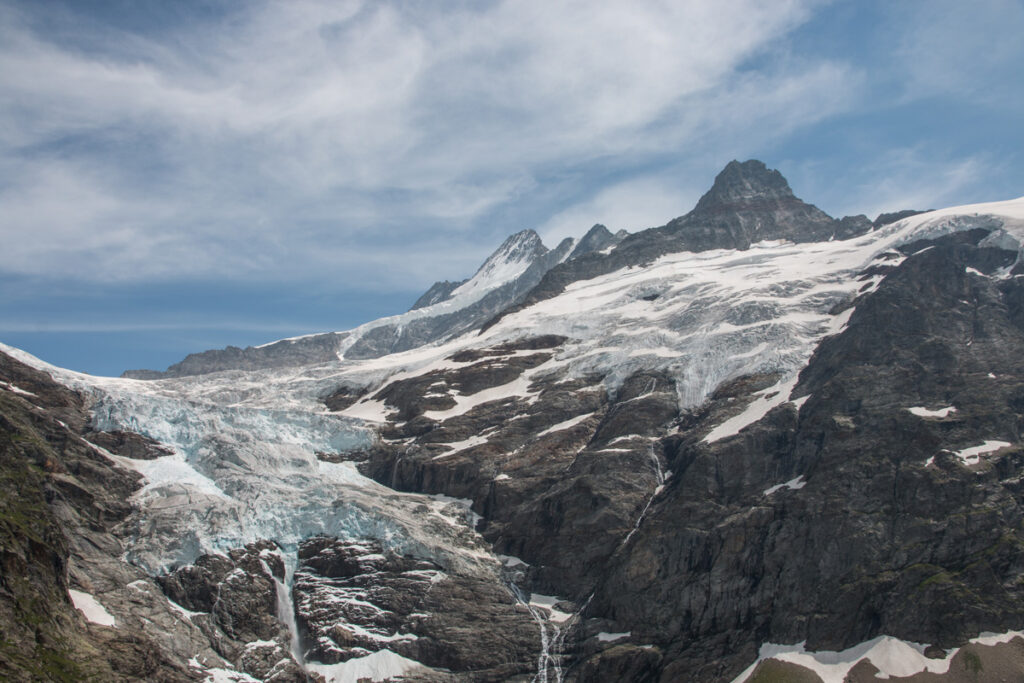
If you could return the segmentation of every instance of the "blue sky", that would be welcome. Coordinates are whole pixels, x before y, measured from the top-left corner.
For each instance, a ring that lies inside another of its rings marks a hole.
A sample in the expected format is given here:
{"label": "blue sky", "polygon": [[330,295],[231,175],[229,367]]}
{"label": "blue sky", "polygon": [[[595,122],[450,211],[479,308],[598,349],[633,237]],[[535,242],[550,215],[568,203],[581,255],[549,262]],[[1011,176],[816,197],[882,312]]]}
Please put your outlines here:
{"label": "blue sky", "polygon": [[1006,199],[1024,195],[1024,0],[958,1],[691,0],[687,2],[315,2],[0,0],[0,340],[69,368],[107,375],[135,367],[163,368],[190,352],[348,327],[406,309],[433,280],[466,278],[506,235],[534,227],[550,246],[599,222],[631,231],[661,224],[689,210],[729,159],[759,158],[783,172],[798,195],[836,216]]}

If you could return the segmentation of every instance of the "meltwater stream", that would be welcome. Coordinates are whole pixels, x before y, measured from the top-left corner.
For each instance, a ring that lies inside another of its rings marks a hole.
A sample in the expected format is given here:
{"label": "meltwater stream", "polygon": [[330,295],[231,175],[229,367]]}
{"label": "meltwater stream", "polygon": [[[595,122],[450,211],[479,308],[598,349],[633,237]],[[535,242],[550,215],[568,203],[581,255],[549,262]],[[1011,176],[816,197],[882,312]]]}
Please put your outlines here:
{"label": "meltwater stream", "polygon": [[294,575],[297,563],[296,548],[284,549],[280,552],[285,570],[285,575],[283,580],[276,577],[265,562],[263,564],[264,568],[273,579],[276,591],[276,615],[289,631],[290,639],[290,650],[296,662],[302,667],[305,663],[305,658],[301,643],[294,602],[291,593],[294,581]]}

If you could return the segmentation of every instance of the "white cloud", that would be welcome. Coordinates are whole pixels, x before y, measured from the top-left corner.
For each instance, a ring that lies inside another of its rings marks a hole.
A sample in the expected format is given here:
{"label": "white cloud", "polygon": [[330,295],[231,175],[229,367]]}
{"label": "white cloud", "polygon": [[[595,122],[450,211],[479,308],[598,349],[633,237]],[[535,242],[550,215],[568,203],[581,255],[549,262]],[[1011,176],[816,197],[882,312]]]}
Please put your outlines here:
{"label": "white cloud", "polygon": [[700,193],[692,188],[679,188],[660,175],[653,177],[636,178],[601,190],[593,196],[569,207],[550,218],[538,231],[547,245],[552,247],[565,237],[581,235],[597,222],[603,224],[613,233],[623,229],[632,232],[665,224],[669,219],[686,213],[695,203]]}
{"label": "white cloud", "polygon": [[[142,35],[92,25],[76,45],[54,39],[33,20],[33,9],[5,10],[0,31],[0,202],[0,236],[17,246],[0,254],[0,270],[24,275],[54,272],[87,280],[215,277],[281,279],[320,275],[362,282],[375,268],[384,283],[457,275],[498,243],[511,226],[489,220],[518,203],[535,201],[542,181],[548,206],[558,206],[557,183],[609,158],[642,161],[677,148],[708,155],[709,139],[732,146],[739,157],[765,129],[780,134],[847,106],[855,74],[841,64],[791,65],[771,73],[737,73],[737,67],[806,19],[813,3],[800,1],[706,0],[696,2],[497,2],[444,8],[385,2],[270,2],[245,6],[225,20]],[[659,223],[685,209],[686,195],[674,201],[671,189],[647,178],[608,189],[588,178],[586,205],[541,218],[550,234],[567,232],[569,222],[600,212],[611,223]],[[421,259],[412,265],[396,246],[436,257],[429,277]],[[452,255],[452,239],[468,245],[464,254]],[[629,199],[628,190],[643,194],[643,202]]]}

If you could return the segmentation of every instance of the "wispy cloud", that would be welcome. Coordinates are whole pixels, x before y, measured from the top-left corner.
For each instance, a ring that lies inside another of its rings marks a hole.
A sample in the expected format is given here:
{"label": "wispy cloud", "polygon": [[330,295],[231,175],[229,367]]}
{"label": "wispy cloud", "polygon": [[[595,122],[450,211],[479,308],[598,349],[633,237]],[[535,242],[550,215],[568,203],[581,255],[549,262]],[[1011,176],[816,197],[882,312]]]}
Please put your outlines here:
{"label": "wispy cloud", "polygon": [[[898,99],[920,99],[960,89],[974,97],[1021,97],[991,92],[991,81],[1020,63],[1024,13],[1018,1],[996,0],[981,7],[913,2],[892,7],[884,35],[863,37],[874,55],[871,68],[846,55],[801,53],[788,43],[803,25],[831,7],[816,0],[558,3],[534,1],[427,4],[395,2],[254,2],[194,13],[183,3],[175,22],[115,22],[95,17],[78,6],[0,0],[0,266],[0,274],[113,282],[219,279],[234,281],[321,281],[338,288],[371,282],[385,289],[411,289],[437,278],[466,276],[508,232],[539,227],[550,242],[599,221],[632,230],[663,222],[687,209],[726,160],[775,153],[823,121],[893,105],[879,96],[878,81],[899,81]],[[882,184],[850,173],[842,202],[825,196],[825,204],[855,209],[957,195],[981,157],[976,153],[932,154],[947,170],[933,172],[891,152],[918,144],[884,142],[865,153]],[[831,140],[819,136],[817,156],[829,156]],[[809,184],[826,196],[827,182]]]}
{"label": "wispy cloud", "polygon": [[[6,5],[0,31],[0,147],[4,160],[0,167],[0,237],[13,246],[0,255],[3,272],[39,275],[55,271],[88,281],[209,277],[290,279],[320,274],[360,281],[386,265],[396,267],[394,252],[410,246],[466,271],[512,227],[499,219],[508,208],[531,200],[540,182],[557,184],[610,157],[635,160],[698,143],[708,132],[762,119],[765,109],[782,112],[823,86],[821,70],[759,78],[736,73],[742,62],[806,19],[811,4],[795,0],[765,5],[750,0],[724,2],[584,3],[505,2],[437,7],[381,2],[299,2],[251,4],[224,17],[147,32],[126,30],[57,13],[42,19],[33,4]],[[548,216],[564,208],[547,188]],[[467,247],[463,258],[450,255],[453,238]],[[737,103],[763,100],[746,116]]]}

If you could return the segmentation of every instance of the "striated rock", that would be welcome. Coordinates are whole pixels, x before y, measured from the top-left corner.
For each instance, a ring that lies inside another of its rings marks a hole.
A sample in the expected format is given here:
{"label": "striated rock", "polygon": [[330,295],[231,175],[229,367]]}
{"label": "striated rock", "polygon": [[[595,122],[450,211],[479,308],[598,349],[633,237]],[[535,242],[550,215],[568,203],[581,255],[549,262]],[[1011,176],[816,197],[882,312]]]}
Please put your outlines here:
{"label": "striated rock", "polygon": [[431,561],[394,554],[372,539],[346,540],[318,536],[301,543],[295,581],[297,618],[303,633],[307,659],[330,663],[343,662],[385,649],[434,668],[444,669],[454,674],[452,680],[499,681],[533,671],[537,629],[526,608],[519,606],[510,590],[493,575],[470,576],[451,572]]}
{"label": "striated rock", "polygon": [[128,458],[144,460],[150,460],[168,455],[172,453],[171,449],[164,447],[154,440],[139,434],[131,432],[117,430],[108,432],[89,431],[83,435],[86,440],[108,451]]}

